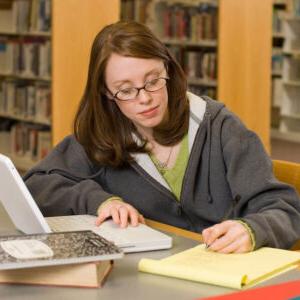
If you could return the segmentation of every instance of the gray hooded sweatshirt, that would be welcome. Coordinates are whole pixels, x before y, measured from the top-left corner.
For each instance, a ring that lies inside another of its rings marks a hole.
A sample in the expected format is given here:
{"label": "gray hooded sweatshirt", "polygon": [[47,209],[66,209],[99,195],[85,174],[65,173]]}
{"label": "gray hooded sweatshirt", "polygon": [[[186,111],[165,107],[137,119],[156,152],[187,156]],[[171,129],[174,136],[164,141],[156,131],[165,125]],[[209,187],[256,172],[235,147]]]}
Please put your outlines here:
{"label": "gray hooded sweatshirt", "polygon": [[190,116],[188,136],[189,144],[189,159],[183,180],[179,202],[166,182],[156,168],[147,154],[134,154],[135,162],[125,167],[117,168],[97,165],[89,160],[83,148],[72,135],[65,138],[49,155],[26,174],[24,180],[45,216],[80,214],[96,214],[98,206],[109,197],[118,196],[136,208],[144,217],[196,232],[227,219],[239,219],[247,223],[253,230],[257,248],[264,246],[290,248],[300,237],[300,201],[296,192],[291,186],[277,181],[272,172],[272,163],[256,134],[245,127],[240,120],[221,103],[205,97],[200,98],[188,92],[190,107]]}

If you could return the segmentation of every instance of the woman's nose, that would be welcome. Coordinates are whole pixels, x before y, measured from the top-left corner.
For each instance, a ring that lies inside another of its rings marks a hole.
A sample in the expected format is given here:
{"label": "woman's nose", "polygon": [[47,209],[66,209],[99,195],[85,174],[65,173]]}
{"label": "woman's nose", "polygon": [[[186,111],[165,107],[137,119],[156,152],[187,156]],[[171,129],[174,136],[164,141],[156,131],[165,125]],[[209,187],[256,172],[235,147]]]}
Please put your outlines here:
{"label": "woman's nose", "polygon": [[152,98],[152,97],[151,93],[146,91],[145,89],[141,89],[139,92],[138,97],[139,102],[147,104],[147,103],[151,102]]}

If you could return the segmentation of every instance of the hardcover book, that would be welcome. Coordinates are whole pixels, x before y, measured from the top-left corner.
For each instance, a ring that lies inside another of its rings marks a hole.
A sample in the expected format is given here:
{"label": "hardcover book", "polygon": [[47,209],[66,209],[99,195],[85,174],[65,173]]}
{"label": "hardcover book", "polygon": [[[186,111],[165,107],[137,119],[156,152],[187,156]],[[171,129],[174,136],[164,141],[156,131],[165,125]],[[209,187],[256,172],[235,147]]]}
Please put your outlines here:
{"label": "hardcover book", "polygon": [[27,268],[23,269],[5,270],[0,271],[0,283],[7,284],[18,284],[41,285],[49,285],[71,287],[76,287],[95,288],[102,287],[113,266],[113,261],[107,259],[106,261],[87,263],[64,265],[41,267]]}
{"label": "hardcover book", "polygon": [[67,232],[0,237],[0,283],[11,283],[66,286],[91,287],[100,287],[112,268],[114,259],[118,259],[122,257],[123,253],[117,246],[91,231],[75,231],[73,232]]}

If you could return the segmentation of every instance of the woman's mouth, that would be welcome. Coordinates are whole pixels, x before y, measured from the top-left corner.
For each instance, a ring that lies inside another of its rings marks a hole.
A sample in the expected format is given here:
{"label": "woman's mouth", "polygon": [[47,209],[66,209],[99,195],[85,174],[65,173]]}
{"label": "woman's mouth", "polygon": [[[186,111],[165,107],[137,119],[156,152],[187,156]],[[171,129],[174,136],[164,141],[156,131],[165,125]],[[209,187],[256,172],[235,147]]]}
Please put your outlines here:
{"label": "woman's mouth", "polygon": [[140,114],[146,117],[154,117],[158,112],[158,107],[160,106],[158,106],[142,111]]}

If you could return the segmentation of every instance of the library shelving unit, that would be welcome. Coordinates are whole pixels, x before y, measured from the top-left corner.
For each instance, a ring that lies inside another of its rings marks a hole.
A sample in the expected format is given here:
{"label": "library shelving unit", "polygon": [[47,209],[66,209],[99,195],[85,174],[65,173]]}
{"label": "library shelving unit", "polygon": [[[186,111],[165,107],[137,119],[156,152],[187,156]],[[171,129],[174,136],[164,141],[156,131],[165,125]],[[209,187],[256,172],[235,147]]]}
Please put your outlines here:
{"label": "library shelving unit", "polygon": [[217,39],[218,1],[214,0],[198,1],[160,1],[156,0],[149,3],[148,9],[150,17],[146,20],[146,24],[150,27],[167,46],[182,66],[188,78],[189,90],[197,94],[201,95],[205,94],[215,98],[217,93]]}
{"label": "library shelving unit", "polygon": [[282,98],[282,77],[283,55],[283,44],[284,40],[283,27],[283,15],[287,12],[288,8],[288,0],[273,0],[273,9],[272,32],[272,67],[271,74],[272,82],[271,105],[271,128],[274,129],[279,128],[280,120],[280,113]]}
{"label": "library shelving unit", "polygon": [[272,137],[294,142],[300,143],[300,1],[293,1],[287,13],[283,17],[283,33],[284,37],[283,54],[282,81],[282,85],[281,96],[282,94],[281,104],[279,128],[278,130],[273,130]]}
{"label": "library shelving unit", "polygon": [[270,42],[272,35],[270,26],[272,15],[272,0],[266,0],[167,0],[121,0],[121,19],[134,19],[149,26],[168,47],[186,72],[190,90],[200,95],[206,94],[223,102],[243,120],[247,126],[259,134],[267,149],[269,149],[270,120],[271,46]]}
{"label": "library shelving unit", "polygon": [[86,80],[89,55],[92,41],[98,31],[107,24],[117,21],[119,17],[119,0],[104,1],[100,0],[82,1],[78,0],[0,0],[0,152],[10,156],[19,170],[26,171],[31,167],[65,136],[71,132],[73,120],[77,105],[81,98]]}

